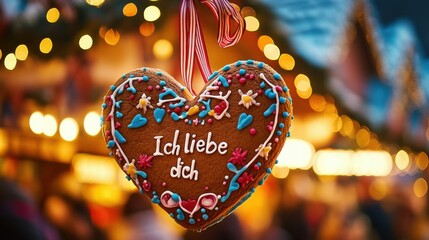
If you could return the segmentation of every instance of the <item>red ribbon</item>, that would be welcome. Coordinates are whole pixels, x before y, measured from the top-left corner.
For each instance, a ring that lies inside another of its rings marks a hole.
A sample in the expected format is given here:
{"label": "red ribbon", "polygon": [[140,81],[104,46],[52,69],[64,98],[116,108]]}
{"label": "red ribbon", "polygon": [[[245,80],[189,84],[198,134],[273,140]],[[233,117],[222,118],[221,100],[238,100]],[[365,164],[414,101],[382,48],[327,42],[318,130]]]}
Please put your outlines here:
{"label": "red ribbon", "polygon": [[[184,82],[191,94],[195,96],[195,92],[192,86],[194,59],[196,55],[198,65],[204,80],[206,83],[211,74],[211,70],[206,49],[203,35],[193,0],[182,0],[180,8],[180,43],[181,69],[181,75]],[[218,22],[218,39],[217,39],[219,46],[225,48],[234,45],[240,40],[245,28],[245,24],[244,20],[238,11],[226,0],[199,0],[210,8],[215,17]],[[235,31],[231,34],[231,20],[237,24]]]}

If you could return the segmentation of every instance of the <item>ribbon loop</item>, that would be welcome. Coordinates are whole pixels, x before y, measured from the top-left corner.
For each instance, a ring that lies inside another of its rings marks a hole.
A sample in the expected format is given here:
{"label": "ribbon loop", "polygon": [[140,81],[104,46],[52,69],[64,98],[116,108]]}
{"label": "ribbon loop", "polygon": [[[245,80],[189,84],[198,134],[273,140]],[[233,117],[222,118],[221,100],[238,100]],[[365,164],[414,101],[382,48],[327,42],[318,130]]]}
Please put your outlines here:
{"label": "ribbon loop", "polygon": [[[193,0],[182,0],[180,7],[180,45],[181,75],[186,87],[190,90],[191,94],[195,96],[195,92],[192,86],[192,81],[194,61],[195,55],[204,80],[206,83],[211,74],[211,70],[209,62],[206,48],[202,31]],[[218,22],[218,39],[217,39],[219,46],[224,48],[234,45],[240,40],[245,28],[243,19],[239,12],[226,0],[199,0],[210,8],[215,17]],[[230,18],[237,24],[237,26],[234,33],[230,34],[231,24]]]}

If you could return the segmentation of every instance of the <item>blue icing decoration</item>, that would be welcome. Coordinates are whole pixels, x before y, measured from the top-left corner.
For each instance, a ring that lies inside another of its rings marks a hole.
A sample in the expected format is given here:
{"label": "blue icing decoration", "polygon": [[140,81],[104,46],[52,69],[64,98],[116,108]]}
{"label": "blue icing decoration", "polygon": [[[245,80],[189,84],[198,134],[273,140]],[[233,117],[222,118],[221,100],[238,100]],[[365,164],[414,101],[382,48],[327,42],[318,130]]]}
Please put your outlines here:
{"label": "blue icing decoration", "polygon": [[230,66],[229,65],[225,65],[223,68],[223,71],[227,71],[230,70]]}
{"label": "blue icing decoration", "polygon": [[245,69],[241,69],[240,68],[239,73],[241,76],[245,75],[246,72]]}
{"label": "blue icing decoration", "polygon": [[144,118],[141,114],[137,114],[133,119],[131,122],[128,126],[128,128],[138,128],[146,125],[148,121],[146,120],[148,119]]}
{"label": "blue icing decoration", "polygon": [[241,130],[250,125],[253,121],[253,116],[249,114],[249,115],[245,113],[242,113],[239,117],[237,125],[237,129],[240,130]]}
{"label": "blue icing decoration", "polygon": [[115,105],[117,108],[120,108],[123,101],[121,100],[120,100],[116,102]]}
{"label": "blue icing decoration", "polygon": [[193,122],[190,120],[188,120],[188,124],[191,125]]}
{"label": "blue icing decoration", "polygon": [[160,202],[160,200],[158,196],[153,196],[152,200],[151,198],[152,203],[157,204],[161,203]]}
{"label": "blue icing decoration", "polygon": [[289,90],[287,86],[283,86],[283,91],[286,92]]}
{"label": "blue icing decoration", "polygon": [[282,113],[283,118],[284,117],[288,117],[290,114],[289,113],[285,111],[285,112]]}
{"label": "blue icing decoration", "polygon": [[182,119],[187,117],[188,116],[187,112],[182,112],[181,115]]}
{"label": "blue icing decoration", "polygon": [[136,90],[134,87],[129,87],[128,86],[127,91],[134,93],[132,94],[136,94],[137,91]]}
{"label": "blue icing decoration", "polygon": [[192,218],[190,218],[189,221],[190,224],[192,225],[196,223],[194,219]]}
{"label": "blue icing decoration", "polygon": [[254,61],[252,60],[248,60],[246,61],[248,65],[253,65],[254,63]]}
{"label": "blue icing decoration", "polygon": [[115,130],[114,134],[116,139],[120,144],[121,142],[121,144],[126,142],[126,140],[121,134],[118,130]]}
{"label": "blue icing decoration", "polygon": [[115,145],[115,141],[111,140],[109,141],[108,142],[107,147],[109,148],[113,148]]}
{"label": "blue icing decoration", "polygon": [[235,166],[235,165],[230,162],[227,164],[227,167],[230,171],[235,172],[237,172],[237,170]]}
{"label": "blue icing decoration", "polygon": [[174,214],[172,213],[169,214],[171,218],[174,218]]}
{"label": "blue icing decoration", "polygon": [[284,104],[286,102],[286,98],[282,97],[281,96],[279,100],[280,102],[280,103]]}
{"label": "blue icing decoration", "polygon": [[208,215],[207,214],[203,214],[202,217],[205,221],[206,220],[208,219]]}
{"label": "blue icing decoration", "polygon": [[259,162],[256,164],[260,167],[262,164]]}
{"label": "blue icing decoration", "polygon": [[280,74],[276,73],[274,73],[273,76],[275,80],[281,80],[281,78]]}
{"label": "blue icing decoration", "polygon": [[287,137],[290,137],[291,135],[291,133],[289,131],[287,134]]}
{"label": "blue icing decoration", "polygon": [[[164,100],[164,96],[165,97],[169,95],[170,95],[174,98],[178,97],[177,93],[172,89],[170,88],[165,88],[165,92],[163,92],[160,94],[159,95],[159,100]],[[174,104],[170,104],[169,107],[171,108],[180,107],[184,105],[186,101],[185,99],[181,98],[179,102]]]}
{"label": "blue icing decoration", "polygon": [[121,112],[117,111],[116,110],[116,114],[115,112],[117,118],[122,118],[123,116],[123,114]]}
{"label": "blue icing decoration", "polygon": [[143,71],[146,71],[148,69],[145,67],[143,67]]}
{"label": "blue icing decoration", "polygon": [[280,136],[282,133],[281,131],[277,131],[276,134]]}
{"label": "blue icing decoration", "polygon": [[266,85],[265,82],[261,82],[260,87],[260,88],[264,89],[262,88],[265,88]]}
{"label": "blue icing decoration", "polygon": [[266,171],[266,172],[270,174],[272,172],[271,168],[267,168]]}
{"label": "blue icing decoration", "polygon": [[146,82],[149,81],[149,77],[145,75],[146,76],[143,76],[142,80]]}
{"label": "blue icing decoration", "polygon": [[236,64],[237,67],[242,65],[242,62],[241,61],[237,61]]}
{"label": "blue icing decoration", "polygon": [[240,186],[237,182],[236,182],[242,173],[247,170],[247,167],[245,166],[238,171],[237,171],[233,178],[232,178],[229,186],[228,191],[220,200],[222,201],[220,202],[225,202],[229,197],[232,192],[238,190]]}
{"label": "blue icing decoration", "polygon": [[229,86],[228,82],[226,78],[222,76],[219,76],[219,79],[224,87],[229,87]]}
{"label": "blue icing decoration", "polygon": [[208,113],[209,111],[210,113],[211,109],[210,105],[211,99],[209,99],[206,101],[200,100],[200,102],[204,104],[205,108],[205,110],[204,110],[199,113],[199,117],[201,118],[205,117]]}
{"label": "blue icing decoration", "polygon": [[263,68],[264,67],[264,63],[260,62],[259,61],[258,66],[259,68]]}
{"label": "blue icing decoration", "polygon": [[163,72],[157,72],[156,74],[160,76],[164,75],[161,73]]}
{"label": "blue icing decoration", "polygon": [[104,116],[100,116],[100,125],[103,125],[105,121],[104,118]]}
{"label": "blue icing decoration", "polygon": [[276,92],[275,94],[271,88],[267,89],[264,93],[269,99],[274,99],[276,96]]}
{"label": "blue icing decoration", "polygon": [[267,117],[273,113],[276,109],[276,104],[273,104],[263,113],[264,117]]}
{"label": "blue icing decoration", "polygon": [[209,80],[213,79],[218,73],[217,71],[216,71],[212,73],[208,79]]}
{"label": "blue icing decoration", "polygon": [[124,90],[123,87],[120,87],[118,90],[118,94],[122,94]]}
{"label": "blue icing decoration", "polygon": [[144,178],[145,180],[147,178],[147,174],[143,171],[137,171],[136,174]]}
{"label": "blue icing decoration", "polygon": [[172,197],[173,201],[178,202],[180,201],[180,198],[178,194],[174,193],[172,194],[171,195],[171,199]]}
{"label": "blue icing decoration", "polygon": [[113,92],[116,88],[116,86],[112,85],[110,87],[111,92],[112,90]]}
{"label": "blue icing decoration", "polygon": [[177,209],[176,213],[177,211],[177,217],[176,215],[177,220],[180,220],[181,221],[185,219],[185,216],[182,210],[181,209]]}
{"label": "blue icing decoration", "polygon": [[157,123],[161,123],[165,115],[165,111],[166,112],[164,109],[160,108],[156,108],[154,111],[154,117]]}
{"label": "blue icing decoration", "polygon": [[123,73],[122,78],[126,78],[126,74],[124,74]]}
{"label": "blue icing decoration", "polygon": [[287,98],[289,99],[290,103],[292,103],[292,98],[291,97]]}
{"label": "blue icing decoration", "polygon": [[160,83],[161,86],[165,86],[166,84],[167,83],[163,80],[161,80]]}
{"label": "blue icing decoration", "polygon": [[102,109],[104,109],[108,106],[106,105],[108,104],[104,103],[101,105]]}
{"label": "blue icing decoration", "polygon": [[201,213],[206,213],[206,209],[205,208],[201,208]]}
{"label": "blue icing decoration", "polygon": [[283,129],[285,125],[283,124],[285,123],[280,123],[279,126],[280,129]]}
{"label": "blue icing decoration", "polygon": [[275,164],[278,164],[279,160],[277,159],[276,158]]}
{"label": "blue icing decoration", "polygon": [[174,112],[172,112],[171,117],[174,121],[178,121],[180,119],[178,115]]}

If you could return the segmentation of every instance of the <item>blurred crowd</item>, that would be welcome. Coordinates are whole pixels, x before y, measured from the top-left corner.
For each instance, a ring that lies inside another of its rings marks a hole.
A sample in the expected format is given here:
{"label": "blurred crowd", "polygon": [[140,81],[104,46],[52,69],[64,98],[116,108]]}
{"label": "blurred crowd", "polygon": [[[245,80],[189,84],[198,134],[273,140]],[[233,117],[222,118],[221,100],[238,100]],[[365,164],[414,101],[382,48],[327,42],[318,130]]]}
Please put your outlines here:
{"label": "blurred crowd", "polygon": [[[90,203],[58,186],[42,199],[35,199],[27,188],[19,183],[0,177],[0,229],[2,233],[1,239],[46,239],[50,240],[65,239],[107,239],[192,240],[196,239],[211,240],[219,239],[226,240],[286,240],[327,239],[350,240],[429,239],[429,223],[426,197],[418,198],[411,191],[409,181],[406,176],[396,179],[382,198],[375,200],[372,185],[377,179],[364,177],[358,178],[349,177],[318,179],[307,172],[300,172],[289,176],[282,180],[272,178],[246,203],[223,221],[202,232],[186,231],[163,219],[147,197],[136,192],[129,193],[125,202],[119,209],[119,213],[113,222],[100,226],[96,224],[94,213],[89,208]],[[263,210],[265,215],[259,215]]]}

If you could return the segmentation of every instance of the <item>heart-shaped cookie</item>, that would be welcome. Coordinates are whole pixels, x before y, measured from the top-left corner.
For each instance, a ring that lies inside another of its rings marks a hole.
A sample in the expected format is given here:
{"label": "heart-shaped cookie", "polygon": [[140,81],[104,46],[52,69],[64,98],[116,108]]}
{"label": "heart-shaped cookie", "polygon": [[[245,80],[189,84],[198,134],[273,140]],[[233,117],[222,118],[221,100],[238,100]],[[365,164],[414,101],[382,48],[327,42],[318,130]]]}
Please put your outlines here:
{"label": "heart-shaped cookie", "polygon": [[262,184],[270,172],[289,132],[292,115],[292,101],[287,87],[281,76],[266,64],[248,59],[224,66],[221,70],[214,72],[200,94],[193,98],[188,91],[168,74],[157,69],[142,68],[123,75],[110,89],[104,99],[102,120],[104,136],[112,155],[131,181],[156,204],[161,207],[182,226],[189,229],[200,231],[221,220],[251,196],[257,186]]}

